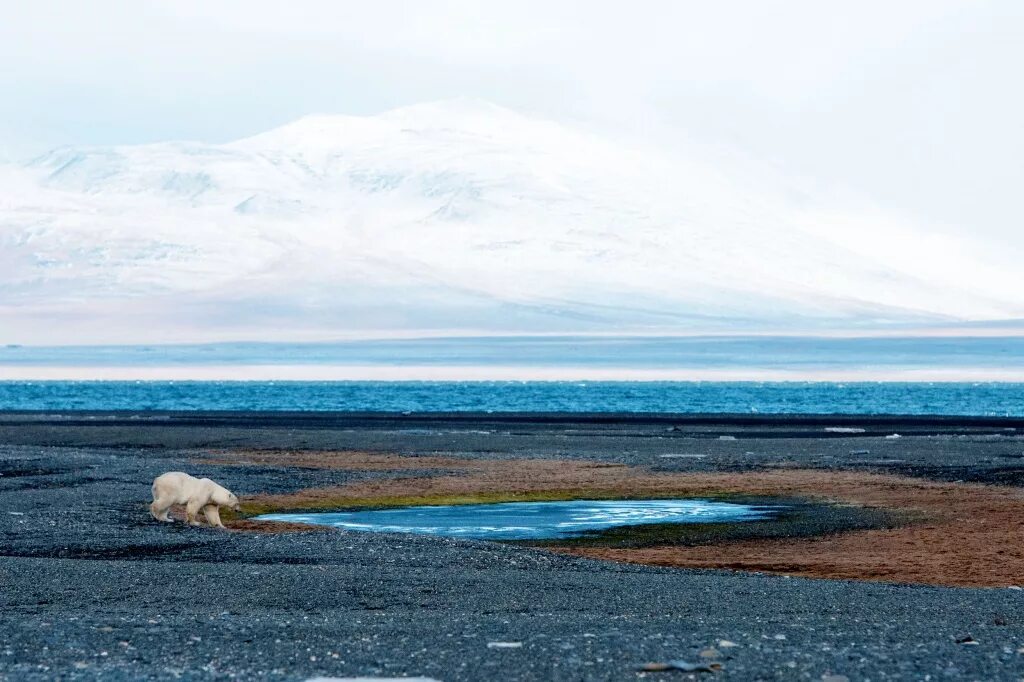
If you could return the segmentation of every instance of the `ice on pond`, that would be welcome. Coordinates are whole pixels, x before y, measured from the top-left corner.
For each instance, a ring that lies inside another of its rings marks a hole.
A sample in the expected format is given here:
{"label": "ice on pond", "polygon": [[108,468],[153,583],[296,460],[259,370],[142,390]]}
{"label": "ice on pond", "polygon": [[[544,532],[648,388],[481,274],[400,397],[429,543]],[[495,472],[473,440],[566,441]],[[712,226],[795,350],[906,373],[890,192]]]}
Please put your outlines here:
{"label": "ice on pond", "polygon": [[278,514],[259,515],[256,520],[296,522],[331,526],[354,531],[409,533],[501,540],[555,539],[577,537],[588,532],[623,526],[669,523],[706,523],[751,521],[769,517],[776,507],[756,506],[698,499],[660,499],[656,500],[582,500],[543,502],[525,502],[440,506],[423,506],[342,512]]}

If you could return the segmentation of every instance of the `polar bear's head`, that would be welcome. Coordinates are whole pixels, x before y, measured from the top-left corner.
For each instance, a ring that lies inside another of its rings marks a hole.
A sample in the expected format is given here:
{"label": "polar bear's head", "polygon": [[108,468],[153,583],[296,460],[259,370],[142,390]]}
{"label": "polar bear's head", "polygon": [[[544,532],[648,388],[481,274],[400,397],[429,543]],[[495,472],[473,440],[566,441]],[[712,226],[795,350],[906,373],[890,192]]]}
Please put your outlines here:
{"label": "polar bear's head", "polygon": [[235,494],[223,487],[218,485],[210,499],[219,506],[228,507],[236,511],[240,510],[240,503],[238,498]]}

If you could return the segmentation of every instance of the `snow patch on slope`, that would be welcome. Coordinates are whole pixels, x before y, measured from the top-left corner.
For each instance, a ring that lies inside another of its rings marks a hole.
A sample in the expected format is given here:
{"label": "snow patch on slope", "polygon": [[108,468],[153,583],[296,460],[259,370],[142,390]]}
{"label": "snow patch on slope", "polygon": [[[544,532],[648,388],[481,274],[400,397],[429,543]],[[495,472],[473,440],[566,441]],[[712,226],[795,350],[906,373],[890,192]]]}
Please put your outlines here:
{"label": "snow patch on slope", "polygon": [[255,334],[282,338],[304,333],[337,334],[382,331],[705,331],[865,326],[961,319],[986,320],[1024,317],[1024,290],[1013,250],[939,236],[878,212],[839,210],[794,199],[782,180],[759,184],[703,157],[675,158],[596,136],[588,131],[532,118],[487,103],[463,99],[405,107],[371,117],[317,115],[229,144],[176,143],[98,148],[61,148],[20,167],[4,166],[0,200],[0,321],[8,337],[45,336],[56,320],[75,325],[96,340],[133,340],[162,334],[185,338]]}

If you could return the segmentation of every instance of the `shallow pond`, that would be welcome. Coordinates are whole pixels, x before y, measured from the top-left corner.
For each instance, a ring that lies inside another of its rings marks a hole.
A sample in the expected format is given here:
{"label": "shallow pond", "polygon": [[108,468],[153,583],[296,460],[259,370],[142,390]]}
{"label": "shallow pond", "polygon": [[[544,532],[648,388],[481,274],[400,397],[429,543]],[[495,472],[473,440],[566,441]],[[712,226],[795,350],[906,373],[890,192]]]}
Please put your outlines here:
{"label": "shallow pond", "polygon": [[443,506],[423,506],[346,512],[273,514],[260,515],[257,520],[297,522],[331,526],[355,531],[412,533],[495,540],[533,540],[570,538],[615,527],[648,524],[677,523],[711,523],[749,521],[769,518],[775,508],[696,499],[662,499],[658,500],[583,500],[544,502],[523,502]]}

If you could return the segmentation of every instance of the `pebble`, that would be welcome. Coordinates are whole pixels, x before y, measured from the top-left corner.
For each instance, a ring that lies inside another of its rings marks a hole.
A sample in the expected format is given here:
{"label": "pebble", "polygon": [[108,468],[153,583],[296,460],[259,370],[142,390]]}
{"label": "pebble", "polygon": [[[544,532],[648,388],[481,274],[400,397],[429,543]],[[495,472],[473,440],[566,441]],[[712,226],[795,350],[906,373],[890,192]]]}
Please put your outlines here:
{"label": "pebble", "polygon": [[718,663],[710,663],[706,664],[692,663],[681,660],[671,660],[666,662],[646,663],[639,669],[646,672],[661,672],[673,670],[677,670],[685,672],[715,672],[722,669],[722,665]]}

